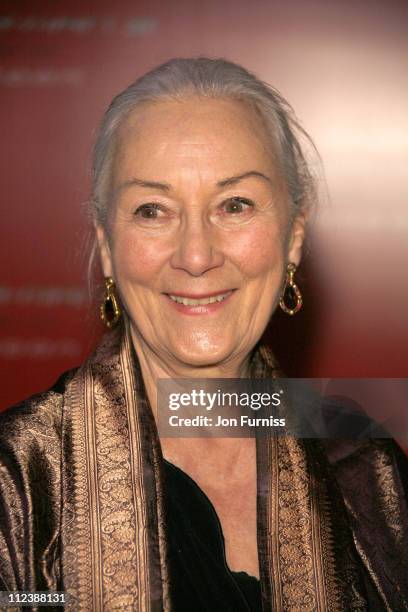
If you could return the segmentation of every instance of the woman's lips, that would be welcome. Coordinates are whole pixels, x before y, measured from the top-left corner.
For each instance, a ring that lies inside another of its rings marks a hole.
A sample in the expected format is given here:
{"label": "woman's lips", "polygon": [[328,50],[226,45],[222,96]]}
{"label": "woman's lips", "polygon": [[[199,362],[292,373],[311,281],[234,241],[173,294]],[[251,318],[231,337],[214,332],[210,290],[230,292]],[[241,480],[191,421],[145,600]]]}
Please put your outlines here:
{"label": "woman's lips", "polygon": [[208,294],[197,294],[193,295],[176,293],[174,294],[165,294],[174,308],[179,312],[186,314],[208,314],[212,312],[215,312],[224,306],[235,290],[224,290],[226,291],[215,292]]}

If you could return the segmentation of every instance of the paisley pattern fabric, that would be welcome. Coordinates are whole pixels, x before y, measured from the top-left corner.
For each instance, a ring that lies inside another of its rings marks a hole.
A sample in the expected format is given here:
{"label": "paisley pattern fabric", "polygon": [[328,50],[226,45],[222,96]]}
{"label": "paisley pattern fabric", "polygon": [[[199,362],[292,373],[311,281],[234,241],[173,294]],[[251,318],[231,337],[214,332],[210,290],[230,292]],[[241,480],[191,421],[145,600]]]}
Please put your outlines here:
{"label": "paisley pattern fabric", "polygon": [[[158,434],[128,329],[107,335],[96,351],[79,369],[64,376],[51,390],[30,399],[0,415],[0,590],[64,590],[70,595],[66,610],[89,612],[105,610],[140,611],[172,610],[166,550],[166,508],[163,461]],[[408,461],[393,440],[306,440],[274,436],[257,439],[258,536],[263,610],[288,611],[408,610]],[[252,377],[261,378],[278,375],[272,356],[266,347],[258,347],[252,357]]]}

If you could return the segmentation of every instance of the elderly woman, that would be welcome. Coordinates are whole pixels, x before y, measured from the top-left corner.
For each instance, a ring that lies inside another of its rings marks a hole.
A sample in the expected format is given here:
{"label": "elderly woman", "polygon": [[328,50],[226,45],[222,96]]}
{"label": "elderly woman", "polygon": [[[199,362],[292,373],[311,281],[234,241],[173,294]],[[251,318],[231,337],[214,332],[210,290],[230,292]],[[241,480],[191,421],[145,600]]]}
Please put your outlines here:
{"label": "elderly woman", "polygon": [[29,400],[1,415],[0,590],[67,591],[69,610],[333,610],[408,610],[408,514],[404,491],[408,476],[406,458],[392,441],[324,441],[271,436],[264,438],[158,438],[156,380],[166,378],[270,378],[276,376],[273,356],[259,341],[277,305],[293,315],[302,305],[294,274],[300,260],[309,208],[313,198],[313,182],[298,139],[305,137],[283,97],[241,67],[223,60],[199,59],[172,60],[142,77],[114,99],[103,121],[95,149],[93,206],[96,236],[106,287],[100,314],[110,329],[94,354],[77,370],[64,375],[52,389]]}

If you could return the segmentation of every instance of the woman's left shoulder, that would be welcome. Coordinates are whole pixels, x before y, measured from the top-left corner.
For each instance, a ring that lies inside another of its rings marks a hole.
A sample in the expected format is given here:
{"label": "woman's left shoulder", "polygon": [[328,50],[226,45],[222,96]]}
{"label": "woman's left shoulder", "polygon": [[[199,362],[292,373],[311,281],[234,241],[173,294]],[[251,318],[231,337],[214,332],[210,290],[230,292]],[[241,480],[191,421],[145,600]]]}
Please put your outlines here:
{"label": "woman's left shoulder", "polygon": [[327,457],[345,498],[358,507],[363,500],[372,499],[372,509],[381,503],[396,504],[402,513],[405,523],[408,529],[408,458],[396,441],[390,438],[377,438],[373,439],[324,440],[323,444]]}
{"label": "woman's left shoulder", "polygon": [[382,465],[387,465],[394,464],[400,468],[404,474],[408,469],[408,458],[397,442],[388,436],[383,438],[327,439],[322,441],[327,456],[329,461],[334,467],[339,469],[343,466],[350,465],[365,464],[377,469]]}

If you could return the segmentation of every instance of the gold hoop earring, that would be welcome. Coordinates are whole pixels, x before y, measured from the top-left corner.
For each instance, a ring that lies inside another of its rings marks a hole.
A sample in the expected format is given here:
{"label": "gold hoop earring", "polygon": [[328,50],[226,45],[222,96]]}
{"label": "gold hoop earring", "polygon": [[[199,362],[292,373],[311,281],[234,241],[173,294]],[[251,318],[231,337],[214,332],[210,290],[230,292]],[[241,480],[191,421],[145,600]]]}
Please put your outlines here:
{"label": "gold hoop earring", "polygon": [[114,327],[120,319],[122,313],[115,291],[115,283],[111,277],[105,277],[105,294],[102,302],[100,306],[100,317],[103,322],[109,329]]}
{"label": "gold hoop earring", "polygon": [[287,263],[287,275],[284,289],[279,302],[281,309],[286,313],[291,316],[297,313],[301,309],[303,301],[301,293],[294,281],[294,275],[296,271],[296,265],[293,263]]}

